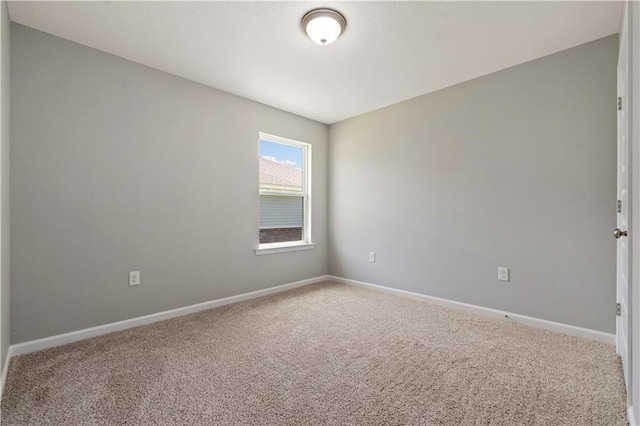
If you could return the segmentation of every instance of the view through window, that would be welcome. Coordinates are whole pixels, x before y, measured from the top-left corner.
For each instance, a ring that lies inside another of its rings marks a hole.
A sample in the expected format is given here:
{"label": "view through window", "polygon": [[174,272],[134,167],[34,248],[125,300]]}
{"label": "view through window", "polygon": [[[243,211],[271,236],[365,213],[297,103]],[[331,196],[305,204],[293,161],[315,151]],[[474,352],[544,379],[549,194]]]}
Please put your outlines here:
{"label": "view through window", "polygon": [[259,176],[260,212],[259,241],[261,245],[266,244],[309,241],[307,230],[309,218],[308,211],[308,184],[307,167],[310,149],[309,145],[303,143],[261,134],[259,142]]}

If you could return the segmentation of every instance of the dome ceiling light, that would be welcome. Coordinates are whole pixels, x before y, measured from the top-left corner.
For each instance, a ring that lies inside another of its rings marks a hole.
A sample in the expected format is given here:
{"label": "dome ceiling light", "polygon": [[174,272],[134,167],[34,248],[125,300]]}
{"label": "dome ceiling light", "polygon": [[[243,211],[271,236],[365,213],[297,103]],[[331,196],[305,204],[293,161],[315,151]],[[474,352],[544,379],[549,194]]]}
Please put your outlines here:
{"label": "dome ceiling light", "polygon": [[327,45],[332,43],[339,37],[346,27],[346,20],[339,12],[330,9],[323,8],[312,10],[303,16],[302,21],[302,26],[308,36],[316,43],[320,45]]}

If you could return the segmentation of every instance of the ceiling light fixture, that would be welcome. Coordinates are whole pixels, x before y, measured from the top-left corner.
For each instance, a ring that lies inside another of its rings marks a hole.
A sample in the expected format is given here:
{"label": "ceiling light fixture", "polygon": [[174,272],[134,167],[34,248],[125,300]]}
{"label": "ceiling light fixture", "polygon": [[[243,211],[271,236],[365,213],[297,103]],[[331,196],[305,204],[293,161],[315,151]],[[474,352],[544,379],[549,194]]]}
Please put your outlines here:
{"label": "ceiling light fixture", "polygon": [[340,35],[344,30],[346,26],[346,21],[344,17],[336,11],[329,9],[324,8],[312,10],[303,16],[302,20],[302,26],[307,35],[316,43],[322,45],[327,45],[333,43]]}

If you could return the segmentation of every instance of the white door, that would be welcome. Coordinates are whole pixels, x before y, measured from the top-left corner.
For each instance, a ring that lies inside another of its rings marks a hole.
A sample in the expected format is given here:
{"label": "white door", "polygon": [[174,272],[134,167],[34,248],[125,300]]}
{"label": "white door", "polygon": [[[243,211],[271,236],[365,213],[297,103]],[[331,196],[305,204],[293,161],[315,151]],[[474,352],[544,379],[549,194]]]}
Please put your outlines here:
{"label": "white door", "polygon": [[629,211],[629,156],[628,125],[628,101],[629,97],[628,88],[628,51],[627,24],[623,22],[620,38],[620,46],[618,64],[618,95],[617,148],[618,154],[617,175],[617,189],[618,201],[617,228],[614,232],[614,236],[617,240],[617,291],[618,313],[616,327],[617,345],[617,351],[621,359],[624,371],[625,383],[630,384],[629,367],[629,347],[628,343],[629,323],[628,305],[629,297],[629,244],[627,235]]}

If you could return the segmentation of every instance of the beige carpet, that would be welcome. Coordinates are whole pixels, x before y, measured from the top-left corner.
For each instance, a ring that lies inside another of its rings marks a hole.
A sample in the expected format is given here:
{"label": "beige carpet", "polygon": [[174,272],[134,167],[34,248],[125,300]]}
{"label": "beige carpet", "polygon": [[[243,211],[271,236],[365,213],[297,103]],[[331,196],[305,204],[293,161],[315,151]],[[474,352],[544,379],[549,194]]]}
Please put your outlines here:
{"label": "beige carpet", "polygon": [[323,283],[272,296],[236,304],[14,358],[11,363],[1,407],[3,425],[156,424],[361,424],[366,425],[389,424],[453,425],[466,424],[625,425],[625,394],[620,364],[613,347],[515,324],[509,320],[490,319],[407,299],[338,284]]}

